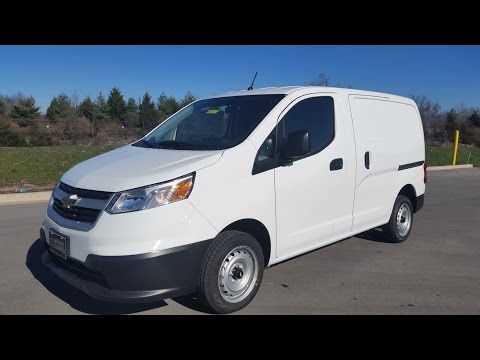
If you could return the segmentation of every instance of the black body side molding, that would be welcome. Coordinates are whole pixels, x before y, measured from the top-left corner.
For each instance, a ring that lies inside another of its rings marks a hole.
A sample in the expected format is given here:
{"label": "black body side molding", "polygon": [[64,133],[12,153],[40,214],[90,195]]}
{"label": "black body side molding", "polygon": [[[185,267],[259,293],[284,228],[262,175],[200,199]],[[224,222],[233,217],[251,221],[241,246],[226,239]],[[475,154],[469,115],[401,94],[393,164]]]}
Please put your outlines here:
{"label": "black body side molding", "polygon": [[420,166],[424,164],[424,161],[419,161],[417,162],[416,162],[405,164],[399,166],[398,171],[404,170]]}

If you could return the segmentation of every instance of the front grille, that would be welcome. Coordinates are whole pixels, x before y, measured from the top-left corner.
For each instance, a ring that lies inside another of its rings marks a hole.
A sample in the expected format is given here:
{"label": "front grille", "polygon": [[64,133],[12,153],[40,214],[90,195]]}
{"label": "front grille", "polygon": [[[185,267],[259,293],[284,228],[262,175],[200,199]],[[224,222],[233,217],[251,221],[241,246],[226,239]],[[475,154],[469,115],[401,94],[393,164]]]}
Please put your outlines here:
{"label": "front grille", "polygon": [[91,223],[95,222],[101,210],[96,209],[92,209],[74,206],[70,208],[63,207],[62,203],[55,197],[53,205],[53,209],[60,215],[65,218],[72,220]]}
{"label": "front grille", "polygon": [[[106,205],[112,193],[108,192],[90,190],[75,188],[64,183],[61,181],[58,187],[59,190],[54,193],[54,200],[52,206],[53,209],[57,214],[66,219],[84,223],[94,224],[102,210]],[[66,195],[75,195],[84,200],[80,203],[84,206],[73,206],[69,208],[62,205],[61,198]]]}
{"label": "front grille", "polygon": [[53,254],[52,253],[51,257],[54,263],[58,266],[70,271],[82,280],[92,282],[97,284],[103,287],[109,287],[103,275],[99,272],[97,272],[88,268],[84,265],[76,260],[70,259],[65,260]]}

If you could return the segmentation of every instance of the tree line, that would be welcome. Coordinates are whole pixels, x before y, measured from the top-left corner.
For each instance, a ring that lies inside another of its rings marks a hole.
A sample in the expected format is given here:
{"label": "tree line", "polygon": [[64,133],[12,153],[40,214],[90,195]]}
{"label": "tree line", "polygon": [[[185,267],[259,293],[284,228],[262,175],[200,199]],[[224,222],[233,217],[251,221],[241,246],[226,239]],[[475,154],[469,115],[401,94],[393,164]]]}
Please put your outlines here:
{"label": "tree line", "polygon": [[439,103],[430,99],[425,96],[416,96],[412,95],[411,97],[417,104],[421,116],[426,142],[432,144],[441,144],[445,142],[454,142],[455,130],[460,130],[460,135],[459,142],[465,144],[480,147],[480,107],[467,107],[462,104],[456,106],[447,111],[442,110]]}
{"label": "tree line", "polygon": [[[101,91],[96,98],[86,97],[82,100],[75,94],[69,97],[63,92],[53,97],[44,115],[40,113],[35,98],[19,93],[12,95],[0,95],[0,146],[39,146],[63,144],[106,144],[132,141],[145,134],[181,108],[197,99],[191,92],[187,92],[180,100],[162,93],[155,99],[147,92],[137,100],[131,97],[126,100],[118,87],[113,87],[106,98]],[[417,103],[421,116],[427,144],[437,145],[453,141],[456,128],[460,131],[460,142],[464,144],[480,146],[480,108],[459,105],[447,111],[443,110],[439,103],[424,96],[410,96]],[[320,86],[331,86],[329,76],[321,72],[317,77],[306,84]]]}
{"label": "tree line", "polygon": [[86,97],[80,101],[78,95],[69,96],[63,92],[53,97],[45,113],[41,115],[34,96],[27,96],[21,93],[10,95],[0,95],[0,146],[44,146],[48,145],[85,143],[102,144],[133,140],[145,134],[183,107],[196,100],[195,96],[189,91],[179,100],[162,92],[156,100],[147,92],[137,100],[131,97],[126,100],[118,87],[113,87],[106,98],[101,91],[96,98]]}

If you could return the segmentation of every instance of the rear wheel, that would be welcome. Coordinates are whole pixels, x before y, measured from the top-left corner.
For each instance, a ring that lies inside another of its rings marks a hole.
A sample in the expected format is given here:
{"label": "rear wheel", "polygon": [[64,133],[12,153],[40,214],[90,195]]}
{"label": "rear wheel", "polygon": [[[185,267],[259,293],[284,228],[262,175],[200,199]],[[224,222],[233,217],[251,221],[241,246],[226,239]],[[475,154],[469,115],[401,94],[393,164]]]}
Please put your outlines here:
{"label": "rear wheel", "polygon": [[386,238],[390,242],[398,243],[405,241],[408,237],[411,231],[413,223],[413,207],[409,198],[403,195],[399,195],[396,199],[389,222],[382,227],[384,233]]}
{"label": "rear wheel", "polygon": [[242,309],[255,297],[263,277],[264,264],[263,251],[258,241],[249,234],[238,231],[228,231],[218,235],[209,247],[203,261],[200,275],[199,294],[204,304],[217,313],[230,313]]}

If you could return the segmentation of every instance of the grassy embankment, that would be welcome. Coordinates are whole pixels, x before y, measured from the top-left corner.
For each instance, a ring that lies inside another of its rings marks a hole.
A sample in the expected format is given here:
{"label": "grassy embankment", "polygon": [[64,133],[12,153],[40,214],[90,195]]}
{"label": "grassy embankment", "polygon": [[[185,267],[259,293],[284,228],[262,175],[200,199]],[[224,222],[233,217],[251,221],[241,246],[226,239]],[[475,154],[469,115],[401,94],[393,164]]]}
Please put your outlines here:
{"label": "grassy embankment", "polygon": [[[431,166],[452,165],[452,160],[453,150],[451,146],[446,147],[427,147],[426,152],[426,157],[427,165]],[[469,164],[472,164],[476,167],[480,167],[480,149],[476,147],[472,147],[461,145],[459,145],[457,156],[457,165],[463,164],[467,164],[467,159]],[[468,159],[470,152],[471,153],[469,161]]]}
{"label": "grassy embankment", "polygon": [[[17,192],[20,188],[25,187],[28,191],[43,190],[49,189],[58,181],[62,174],[77,163],[115,148],[115,146],[56,146],[52,147],[8,148],[0,148],[0,192],[13,192]],[[430,166],[445,165],[450,165],[452,158],[452,147],[428,147],[426,153],[427,163]],[[470,151],[471,153],[469,163],[477,167],[480,167],[480,149],[460,145],[457,157],[457,164],[466,164]]]}
{"label": "grassy embankment", "polygon": [[112,146],[54,146],[52,147],[39,147],[17,148],[13,147],[7,148],[0,148],[0,187],[11,187],[14,192],[19,191],[18,188],[24,187],[30,190],[28,191],[47,189],[53,187],[63,174],[66,171],[76,164],[80,162],[115,148]]}

